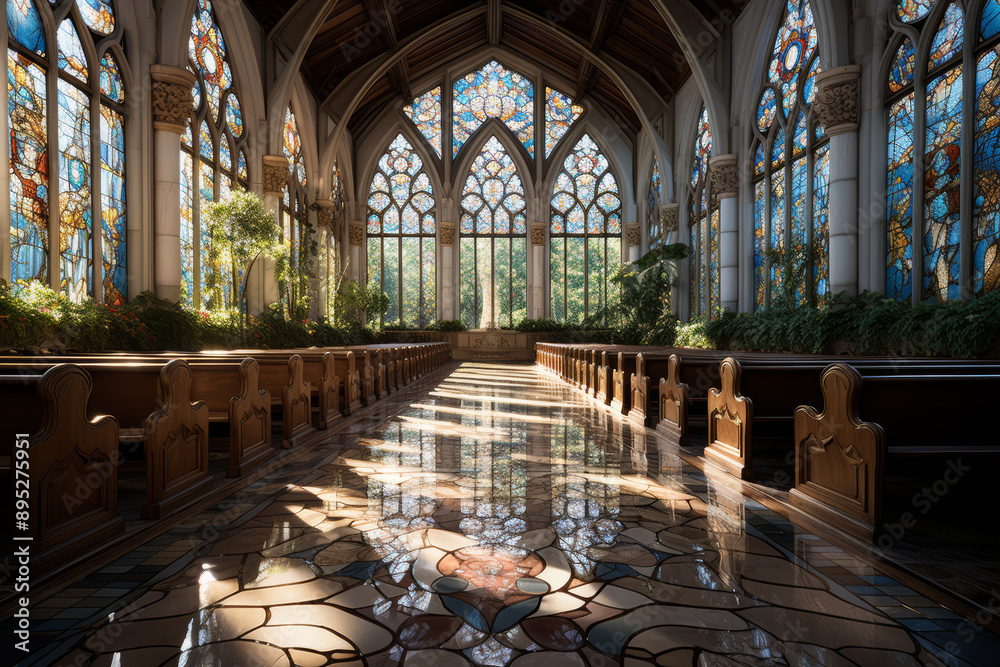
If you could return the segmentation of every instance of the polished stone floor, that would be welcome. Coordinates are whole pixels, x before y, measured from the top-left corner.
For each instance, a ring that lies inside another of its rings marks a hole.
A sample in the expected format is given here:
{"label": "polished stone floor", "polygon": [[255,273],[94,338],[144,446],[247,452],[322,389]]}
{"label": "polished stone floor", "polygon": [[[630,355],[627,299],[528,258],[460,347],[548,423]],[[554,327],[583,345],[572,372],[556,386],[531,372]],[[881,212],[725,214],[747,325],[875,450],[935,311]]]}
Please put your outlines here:
{"label": "polished stone floor", "polygon": [[639,432],[533,366],[465,363],[385,400],[375,412],[305,456],[52,597],[36,609],[43,645],[26,664],[167,665],[545,665],[988,665],[1000,662],[999,638],[738,493],[725,476],[705,475],[652,435]]}

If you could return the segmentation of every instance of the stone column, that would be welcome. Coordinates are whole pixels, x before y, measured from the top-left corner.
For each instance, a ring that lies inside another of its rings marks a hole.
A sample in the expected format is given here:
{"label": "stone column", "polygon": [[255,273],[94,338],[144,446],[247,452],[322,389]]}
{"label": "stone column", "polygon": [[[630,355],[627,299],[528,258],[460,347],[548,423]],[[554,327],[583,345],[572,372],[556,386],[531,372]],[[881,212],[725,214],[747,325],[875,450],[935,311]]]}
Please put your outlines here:
{"label": "stone column", "polygon": [[350,269],[350,279],[360,283],[362,280],[361,275],[361,247],[364,241],[364,225],[362,221],[352,220],[349,224],[349,235],[350,253],[349,257]]}
{"label": "stone column", "polygon": [[440,267],[439,271],[441,288],[440,298],[438,299],[440,316],[441,320],[456,320],[454,306],[454,251],[456,227],[455,222],[440,222]]}
{"label": "stone column", "polygon": [[636,222],[630,222],[625,224],[625,241],[628,248],[628,262],[636,262],[640,258],[641,248],[641,238],[642,236],[640,224]]}
{"label": "stone column", "polygon": [[737,194],[738,188],[737,154],[726,154],[713,157],[710,161],[712,191],[720,200],[720,299],[722,308],[737,312],[739,293],[738,286],[739,280],[738,265],[739,247]]}
{"label": "stone column", "polygon": [[533,222],[530,226],[530,236],[532,253],[531,296],[531,312],[530,317],[534,319],[545,318],[544,261],[546,223],[542,222]]}
{"label": "stone column", "polygon": [[[679,223],[679,203],[663,204],[660,209],[661,213],[661,226],[665,240],[665,244],[671,244],[681,242],[678,237]],[[679,314],[680,295],[679,284],[679,276],[671,285],[671,309],[675,314]],[[678,264],[678,273],[681,267]]]}
{"label": "stone column", "polygon": [[316,211],[316,228],[319,235],[322,251],[320,257],[326,256],[326,262],[321,262],[316,272],[317,278],[317,312],[319,316],[328,317],[333,315],[328,310],[332,275],[334,266],[335,244],[330,242],[334,237],[334,203],[329,200],[317,200],[309,208]]}
{"label": "stone column", "polygon": [[[280,203],[289,178],[288,161],[283,155],[264,155],[262,159],[263,167],[263,201],[265,209],[275,217],[276,222],[280,229]],[[248,284],[254,288],[248,299],[250,314],[257,314],[263,311],[266,306],[279,300],[278,287],[274,272],[275,264],[273,259],[258,260],[260,271],[255,268],[258,278],[252,277]]]}
{"label": "stone column", "polygon": [[180,155],[181,139],[193,110],[192,88],[196,82],[195,76],[188,70],[165,65],[154,64],[150,66],[154,137],[154,194],[155,206],[154,229],[154,289],[157,297],[179,302],[181,279],[181,255],[180,236],[181,222],[180,199]]}
{"label": "stone column", "polygon": [[814,105],[818,118],[830,140],[829,226],[830,280],[831,295],[845,290],[855,296],[858,290],[858,254],[859,232],[858,188],[859,92],[860,66],[852,65],[823,71],[816,76],[817,90]]}

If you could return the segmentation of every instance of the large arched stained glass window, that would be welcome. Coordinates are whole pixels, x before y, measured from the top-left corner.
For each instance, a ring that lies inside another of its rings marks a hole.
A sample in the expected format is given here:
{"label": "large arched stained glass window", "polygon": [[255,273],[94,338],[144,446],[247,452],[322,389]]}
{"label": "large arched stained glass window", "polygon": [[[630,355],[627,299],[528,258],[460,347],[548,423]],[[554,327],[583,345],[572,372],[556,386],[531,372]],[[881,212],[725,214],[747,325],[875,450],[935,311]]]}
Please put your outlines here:
{"label": "large arched stained glass window", "polygon": [[282,286],[280,297],[286,313],[300,317],[305,317],[310,288],[309,279],[315,268],[316,250],[313,246],[312,227],[308,221],[305,185],[307,180],[301,139],[293,109],[289,106],[286,111],[282,137],[284,157],[288,160],[289,174],[288,185],[284,192],[280,210],[282,241],[288,252],[289,276]]}
{"label": "large arched stained glass window", "polygon": [[369,190],[367,205],[367,221],[368,243],[367,260],[369,284],[380,285],[390,298],[390,308],[384,320],[384,324],[400,324],[422,328],[436,319],[436,213],[432,185],[420,158],[403,135],[399,133],[379,160]]}
{"label": "large arched stained glass window", "polygon": [[828,205],[829,159],[827,138],[810,111],[815,92],[815,76],[820,70],[816,32],[809,0],[786,0],[784,17],[776,36],[756,114],[755,135],[752,152],[754,156],[754,255],[753,276],[755,309],[773,306],[821,305],[829,295]]}
{"label": "large arched stained glass window", "polygon": [[453,154],[457,155],[458,151],[478,128],[490,118],[497,118],[510,129],[530,154],[534,156],[534,87],[530,79],[505,67],[496,61],[491,61],[479,70],[470,73],[455,82],[453,88]]}
{"label": "large arched stained glass window", "polygon": [[211,246],[207,218],[208,207],[214,202],[227,199],[235,186],[246,188],[248,181],[246,150],[247,134],[224,39],[209,0],[198,0],[192,20],[188,47],[189,68],[198,79],[192,91],[195,110],[191,123],[182,139],[181,166],[181,298],[183,303],[196,308],[231,307],[237,304],[239,290],[228,266],[219,261]]}
{"label": "large arched stained glass window", "polygon": [[[114,34],[115,16],[111,1],[74,3],[53,32],[45,26],[54,24],[50,2],[37,5],[31,0],[8,0],[8,103],[10,142],[10,198],[11,282],[38,280],[59,288],[77,302],[89,297],[116,305],[127,299],[125,164],[125,125],[122,32]],[[49,267],[49,247],[58,246],[58,272]],[[49,167],[50,141],[55,143],[57,163]],[[94,215],[100,215],[100,230],[95,230]],[[51,85],[56,97],[47,95]]]}
{"label": "large arched stained glass window", "polygon": [[496,136],[489,139],[473,163],[462,190],[460,221],[460,305],[461,319],[469,328],[511,327],[526,316],[527,263],[525,195],[521,179],[511,158]]}
{"label": "large arched stained glass window", "polygon": [[[886,96],[887,132],[886,295],[898,299],[919,301],[943,301],[982,295],[1000,287],[1000,89],[1000,5],[996,0],[983,3],[981,15],[967,18],[958,2],[925,0],[920,2],[898,0],[894,17],[897,35],[890,41]],[[922,35],[915,48],[910,29]],[[961,159],[966,151],[972,151],[971,161]],[[971,51],[963,48],[964,43],[977,44]],[[970,40],[966,40],[966,30],[975,31]],[[919,240],[919,251],[913,251],[915,240]],[[970,181],[972,186],[963,188],[963,181]],[[974,85],[965,85],[970,76]]]}
{"label": "large arched stained glass window", "polygon": [[662,227],[660,219],[660,210],[662,195],[662,186],[658,163],[654,155],[647,197],[647,208],[646,212],[648,233],[650,249],[662,246],[665,242],[665,231]]}
{"label": "large arched stained glass window", "polygon": [[712,149],[712,139],[707,110],[704,106],[699,117],[693,154],[690,180],[691,200],[689,225],[690,239],[689,251],[690,263],[690,312],[692,317],[712,317],[720,307],[719,277],[720,273],[720,209],[718,199],[711,190],[709,179],[709,160]]}
{"label": "large arched stained glass window", "polygon": [[609,161],[589,135],[585,134],[566,157],[555,182],[551,204],[550,240],[551,314],[556,321],[577,323],[600,314],[607,306],[616,304],[618,295],[610,278],[621,265],[621,199],[618,184],[610,168]]}

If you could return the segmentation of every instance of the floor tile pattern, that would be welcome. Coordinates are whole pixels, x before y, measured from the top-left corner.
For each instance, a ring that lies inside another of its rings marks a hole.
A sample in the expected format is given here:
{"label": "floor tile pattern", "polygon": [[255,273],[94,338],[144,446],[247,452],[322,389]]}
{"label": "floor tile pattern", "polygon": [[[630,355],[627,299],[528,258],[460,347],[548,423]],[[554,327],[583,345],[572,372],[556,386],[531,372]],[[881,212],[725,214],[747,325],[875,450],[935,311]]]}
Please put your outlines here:
{"label": "floor tile pattern", "polygon": [[533,366],[466,363],[423,391],[399,393],[375,414],[301,459],[40,604],[33,612],[51,638],[49,649],[35,656],[35,664],[152,665],[518,665],[989,665],[1000,652],[997,637],[963,619],[737,492],[726,477],[694,469],[657,438],[637,431]]}

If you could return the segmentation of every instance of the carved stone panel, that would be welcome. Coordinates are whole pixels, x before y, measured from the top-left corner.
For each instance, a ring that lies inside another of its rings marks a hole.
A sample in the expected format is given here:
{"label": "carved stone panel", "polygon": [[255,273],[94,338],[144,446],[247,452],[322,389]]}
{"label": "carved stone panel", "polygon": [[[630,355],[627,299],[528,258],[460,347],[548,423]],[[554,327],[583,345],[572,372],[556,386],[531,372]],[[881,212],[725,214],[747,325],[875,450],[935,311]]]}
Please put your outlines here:
{"label": "carved stone panel", "polygon": [[687,446],[689,442],[687,423],[688,411],[688,401],[690,394],[688,385],[680,381],[681,360],[675,353],[669,356],[667,377],[659,379],[659,421],[655,429],[661,433],[670,441],[681,446]]}
{"label": "carved stone panel", "polygon": [[364,234],[365,232],[363,224],[359,221],[351,221],[349,224],[349,241],[351,246],[361,246],[364,241]]}
{"label": "carved stone panel", "polygon": [[827,135],[832,136],[846,132],[857,131],[859,127],[859,110],[860,106],[859,93],[860,66],[846,66],[823,71],[816,76],[817,91],[813,105],[819,124],[822,125]]}
{"label": "carved stone panel", "polygon": [[187,70],[163,65],[153,64],[150,69],[152,82],[151,93],[154,129],[183,134],[194,110],[193,105],[192,89],[196,82],[194,75]]}
{"label": "carved stone panel", "polygon": [[636,222],[631,222],[625,224],[625,239],[627,247],[635,247],[641,245],[641,237],[642,237],[640,225]]}
{"label": "carved stone panel", "polygon": [[278,195],[279,197],[283,193],[289,179],[289,167],[288,160],[282,155],[266,155],[262,157],[263,171],[263,191],[267,194]]}
{"label": "carved stone panel", "polygon": [[440,222],[441,236],[441,242],[442,246],[454,247],[455,242],[456,225],[452,222]]}
{"label": "carved stone panel", "polygon": [[679,204],[670,204],[665,206],[661,207],[661,214],[662,226],[665,232],[675,232],[678,230],[679,220]]}
{"label": "carved stone panel", "polygon": [[721,466],[733,474],[744,479],[753,479],[750,450],[753,407],[750,399],[740,395],[741,366],[737,360],[728,357],[720,363],[721,389],[711,388],[708,394],[708,444],[705,450],[705,457]]}
{"label": "carved stone panel", "polygon": [[882,511],[882,489],[886,452],[885,434],[880,425],[860,420],[859,399],[863,379],[854,368],[845,364],[833,364],[825,369],[820,380],[824,398],[824,411],[820,414],[811,406],[799,406],[794,415],[794,436],[796,471],[795,487],[791,493],[792,500],[808,512],[862,538],[870,539],[876,526],[880,524]]}
{"label": "carved stone panel", "polygon": [[268,389],[259,389],[259,364],[255,359],[248,357],[242,361],[239,370],[241,385],[240,394],[230,399],[229,408],[230,443],[230,464],[227,470],[227,477],[238,477],[255,468],[276,453],[271,441],[271,397]]}
{"label": "carved stone panel", "polygon": [[738,196],[737,154],[727,154],[714,157],[710,160],[712,192],[721,199]]}
{"label": "carved stone panel", "polygon": [[531,230],[531,246],[543,246],[545,243],[545,223],[535,222],[531,224],[530,232]]}

